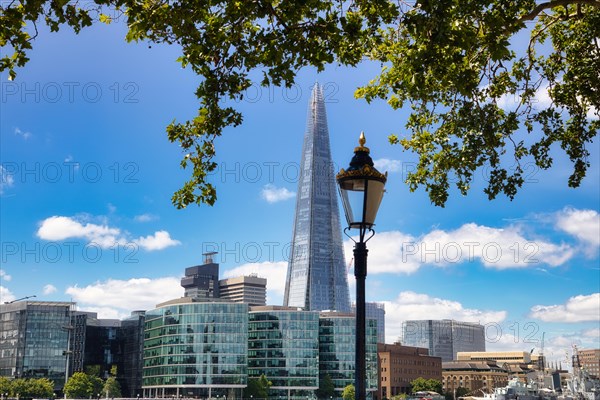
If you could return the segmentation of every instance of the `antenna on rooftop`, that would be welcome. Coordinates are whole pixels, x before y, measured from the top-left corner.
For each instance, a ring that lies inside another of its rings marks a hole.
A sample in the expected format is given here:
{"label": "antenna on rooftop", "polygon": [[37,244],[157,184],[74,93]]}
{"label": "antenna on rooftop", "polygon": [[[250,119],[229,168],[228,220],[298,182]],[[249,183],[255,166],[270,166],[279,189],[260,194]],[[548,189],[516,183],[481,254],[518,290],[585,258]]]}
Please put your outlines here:
{"label": "antenna on rooftop", "polygon": [[211,252],[203,253],[204,259],[204,264],[209,264],[213,263],[213,256],[219,253],[215,251]]}

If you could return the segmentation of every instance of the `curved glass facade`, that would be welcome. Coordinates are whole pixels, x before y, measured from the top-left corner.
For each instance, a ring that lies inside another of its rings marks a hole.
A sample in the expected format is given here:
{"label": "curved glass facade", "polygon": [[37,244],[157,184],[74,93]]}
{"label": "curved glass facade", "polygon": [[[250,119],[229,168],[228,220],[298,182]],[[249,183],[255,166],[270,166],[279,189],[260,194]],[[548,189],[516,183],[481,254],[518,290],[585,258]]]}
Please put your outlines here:
{"label": "curved glass facade", "polygon": [[319,360],[319,313],[272,307],[256,307],[261,310],[252,309],[249,314],[248,333],[248,372],[249,378],[257,378],[263,373],[272,383],[269,393],[270,398],[305,398],[314,396],[313,391],[318,388]]}
{"label": "curved glass facade", "polygon": [[[337,391],[342,391],[348,384],[354,384],[355,374],[355,319],[354,315],[332,313],[321,313],[319,324],[319,375],[322,380],[326,374],[330,376]],[[378,386],[377,359],[377,325],[375,319],[366,319],[366,372],[367,382],[366,387],[368,395],[376,391]]]}
{"label": "curved glass facade", "polygon": [[219,394],[227,395],[227,389],[245,387],[247,382],[247,347],[248,309],[247,304],[206,302],[207,303],[187,303],[167,305],[146,312],[144,339],[144,362],[142,383],[145,395],[154,395],[159,397],[182,396],[204,397]]}

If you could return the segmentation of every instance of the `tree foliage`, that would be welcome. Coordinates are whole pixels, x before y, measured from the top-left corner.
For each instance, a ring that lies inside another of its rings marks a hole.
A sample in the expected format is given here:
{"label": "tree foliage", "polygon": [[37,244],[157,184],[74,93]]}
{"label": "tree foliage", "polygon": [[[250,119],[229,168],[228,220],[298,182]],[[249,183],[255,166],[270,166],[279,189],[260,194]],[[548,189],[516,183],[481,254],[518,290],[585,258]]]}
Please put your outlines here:
{"label": "tree foliage", "polygon": [[7,393],[11,393],[11,389],[12,385],[11,384],[11,380],[4,376],[0,376],[0,393],[4,394]]}
{"label": "tree foliage", "polygon": [[317,398],[322,399],[328,399],[335,395],[335,386],[331,377],[329,374],[325,374],[319,381],[319,387],[316,391]]}
{"label": "tree foliage", "polygon": [[102,390],[102,394],[107,397],[113,398],[117,397],[121,397],[121,388],[120,383],[116,380],[117,379],[113,376],[107,378],[105,382]]}
{"label": "tree foliage", "polygon": [[0,394],[8,393],[9,396],[23,398],[48,398],[52,397],[54,386],[53,382],[46,378],[22,378],[11,380],[5,377],[0,377]]}
{"label": "tree foliage", "polygon": [[433,379],[427,379],[420,377],[411,381],[411,389],[412,393],[423,391],[429,391],[436,392],[441,394],[443,390],[443,386],[441,381]]}
{"label": "tree foliage", "polygon": [[249,378],[248,381],[247,386],[244,390],[244,397],[247,398],[265,399],[268,398],[268,391],[272,384],[272,382],[268,380],[266,376],[263,374],[258,378]]}
{"label": "tree foliage", "polygon": [[64,387],[64,392],[68,398],[88,398],[94,395],[94,384],[92,381],[92,377],[82,372],[75,372],[67,381]]}
{"label": "tree foliage", "polygon": [[345,387],[342,392],[342,399],[345,400],[354,400],[355,398],[355,386],[352,384],[350,384]]}
{"label": "tree foliage", "polygon": [[555,147],[563,150],[574,166],[567,185],[577,188],[590,165],[588,147],[598,131],[600,48],[600,0],[550,0],[538,3],[534,0],[420,0],[405,2],[386,0],[305,0],[301,2],[218,0],[167,1],[163,0],[95,0],[82,8],[76,1],[20,1],[2,3],[0,19],[0,46],[9,49],[0,60],[0,71],[8,70],[11,80],[27,61],[39,23],[46,23],[53,32],[66,24],[77,32],[96,21],[111,23],[105,10],[125,16],[129,29],[127,41],[146,41],[179,45],[183,53],[178,61],[203,78],[195,92],[199,100],[198,114],[188,121],[171,123],[167,128],[168,139],[179,144],[183,152],[182,167],[191,169],[191,177],[173,196],[172,201],[179,209],[193,203],[213,204],[216,199],[215,187],[208,181],[208,174],[216,168],[214,141],[226,127],[242,124],[242,114],[224,102],[241,99],[252,83],[250,72],[260,71],[259,84],[291,86],[302,67],[313,66],[319,71],[332,62],[352,67],[367,59],[382,62],[382,72],[354,94],[369,101],[382,97],[395,109],[410,107],[411,115],[390,136],[390,141],[418,154],[418,167],[406,177],[411,191],[423,186],[434,204],[444,206],[453,183],[462,194],[467,194],[477,170],[486,170],[488,181],[485,191],[491,200],[501,193],[512,199],[524,182],[527,161],[544,170],[552,167]]}

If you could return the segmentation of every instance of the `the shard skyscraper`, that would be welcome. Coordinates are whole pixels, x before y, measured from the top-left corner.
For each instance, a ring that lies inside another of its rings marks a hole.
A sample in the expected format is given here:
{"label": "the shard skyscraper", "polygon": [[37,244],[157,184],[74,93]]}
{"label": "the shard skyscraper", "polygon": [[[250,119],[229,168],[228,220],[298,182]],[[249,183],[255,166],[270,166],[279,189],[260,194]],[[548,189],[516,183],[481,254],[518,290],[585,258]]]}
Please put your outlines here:
{"label": "the shard skyscraper", "polygon": [[333,164],[331,157],[329,134],[322,88],[315,83],[310,100],[300,169],[294,225],[284,298],[284,306],[301,307],[307,310],[334,310],[342,312],[350,312],[349,293],[341,234],[341,229]]}

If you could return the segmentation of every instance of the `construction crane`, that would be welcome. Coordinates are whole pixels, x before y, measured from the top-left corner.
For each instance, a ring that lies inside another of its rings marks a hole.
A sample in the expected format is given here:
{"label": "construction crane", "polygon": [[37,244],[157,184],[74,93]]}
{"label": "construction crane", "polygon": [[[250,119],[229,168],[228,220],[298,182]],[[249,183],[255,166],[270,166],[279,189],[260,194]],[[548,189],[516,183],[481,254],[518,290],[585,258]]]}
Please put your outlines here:
{"label": "construction crane", "polygon": [[34,298],[37,296],[35,295],[30,295],[32,296],[27,296],[17,299],[7,302],[3,303],[6,304],[10,304],[18,301],[25,300],[30,298]]}

